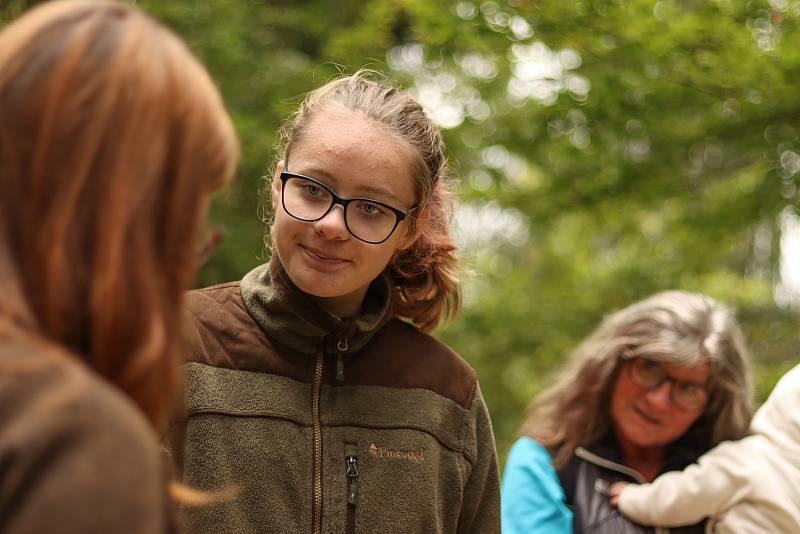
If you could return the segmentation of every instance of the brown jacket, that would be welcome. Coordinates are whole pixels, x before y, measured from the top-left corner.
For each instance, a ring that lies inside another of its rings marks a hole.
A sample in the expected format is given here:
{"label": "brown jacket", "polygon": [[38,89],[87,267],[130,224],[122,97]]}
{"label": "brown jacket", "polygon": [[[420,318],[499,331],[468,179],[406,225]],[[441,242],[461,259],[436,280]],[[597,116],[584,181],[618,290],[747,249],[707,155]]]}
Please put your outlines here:
{"label": "brown jacket", "polygon": [[295,288],[277,260],[250,272],[241,282],[220,285],[190,293],[187,304],[193,316],[194,362],[187,365],[188,420],[183,480],[192,486],[206,489],[241,488],[239,497],[226,503],[187,511],[189,530],[196,533],[402,533],[499,533],[499,489],[496,456],[489,416],[472,369],[449,348],[405,322],[391,318],[388,280],[380,277],[370,286],[363,316],[345,322],[325,312],[307,295]]}
{"label": "brown jacket", "polygon": [[48,343],[24,333],[11,323],[0,319],[0,532],[7,534],[108,534],[155,534],[172,531],[161,453],[155,436],[145,418],[129,400],[71,355]]}

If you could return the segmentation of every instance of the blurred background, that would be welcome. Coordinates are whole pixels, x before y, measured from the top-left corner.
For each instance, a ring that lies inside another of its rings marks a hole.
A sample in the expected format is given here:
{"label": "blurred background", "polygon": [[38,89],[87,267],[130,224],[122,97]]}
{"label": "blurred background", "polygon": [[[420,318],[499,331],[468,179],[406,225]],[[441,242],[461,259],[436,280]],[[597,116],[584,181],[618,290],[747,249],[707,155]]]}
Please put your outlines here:
{"label": "blurred background", "polygon": [[[501,0],[497,1],[353,0],[141,0],[135,3],[178,32],[207,66],[221,88],[242,142],[243,159],[235,183],[216,197],[210,221],[225,237],[198,279],[199,286],[237,279],[267,257],[258,209],[263,175],[273,170],[275,130],[308,91],[335,76],[369,66],[414,92],[444,132],[461,200],[453,219],[464,265],[465,303],[460,319],[436,332],[476,368],[493,418],[501,459],[514,439],[524,407],[576,345],[606,314],[659,290],[677,288],[707,293],[736,309],[754,355],[757,401],[762,401],[780,375],[800,360],[800,217],[797,210],[800,180],[800,1],[788,0]],[[1,0],[0,23],[8,22],[37,1]]]}

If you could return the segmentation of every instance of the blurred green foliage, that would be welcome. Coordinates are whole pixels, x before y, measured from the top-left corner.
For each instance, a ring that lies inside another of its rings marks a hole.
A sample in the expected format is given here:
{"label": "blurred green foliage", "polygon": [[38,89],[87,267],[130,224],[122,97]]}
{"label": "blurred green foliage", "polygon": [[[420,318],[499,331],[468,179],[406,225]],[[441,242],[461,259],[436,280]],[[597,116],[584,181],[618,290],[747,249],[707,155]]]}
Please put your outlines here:
{"label": "blurred green foliage", "polygon": [[[799,360],[797,302],[780,284],[781,226],[796,213],[800,167],[800,49],[797,45],[800,2],[792,0],[575,0],[570,2],[519,0],[492,1],[352,0],[263,1],[249,0],[140,0],[137,4],[183,36],[218,81],[241,137],[243,160],[235,184],[217,197],[211,218],[226,238],[199,278],[201,286],[237,278],[267,257],[257,206],[263,175],[274,170],[273,134],[305,93],[342,71],[348,73],[365,66],[385,72],[415,93],[443,127],[463,203],[454,222],[464,250],[466,300],[461,318],[437,333],[477,368],[494,421],[499,450],[504,457],[519,424],[522,409],[574,347],[609,312],[662,289],[680,288],[707,293],[736,308],[753,350],[758,401],[763,400],[779,376]],[[9,20],[32,2],[3,2],[0,20]]]}

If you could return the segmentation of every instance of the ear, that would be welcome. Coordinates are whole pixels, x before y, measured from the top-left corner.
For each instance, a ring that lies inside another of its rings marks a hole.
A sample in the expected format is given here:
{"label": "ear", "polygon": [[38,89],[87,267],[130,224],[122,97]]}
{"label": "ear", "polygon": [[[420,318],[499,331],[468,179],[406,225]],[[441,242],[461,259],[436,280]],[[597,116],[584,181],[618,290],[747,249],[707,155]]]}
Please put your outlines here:
{"label": "ear", "polygon": [[277,210],[277,207],[280,199],[282,183],[280,179],[280,174],[284,169],[285,165],[283,160],[280,160],[277,165],[273,178],[271,186],[271,203],[273,211]]}

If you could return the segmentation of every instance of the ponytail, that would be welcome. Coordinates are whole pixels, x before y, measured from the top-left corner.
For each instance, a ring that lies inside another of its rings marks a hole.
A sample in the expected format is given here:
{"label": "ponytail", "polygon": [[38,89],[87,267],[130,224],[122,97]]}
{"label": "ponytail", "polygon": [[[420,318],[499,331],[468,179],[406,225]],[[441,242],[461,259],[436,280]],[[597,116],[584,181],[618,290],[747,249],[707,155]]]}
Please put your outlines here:
{"label": "ponytail", "polygon": [[399,317],[407,318],[425,332],[432,332],[442,320],[452,319],[458,314],[461,304],[461,293],[458,276],[458,261],[455,242],[449,232],[449,202],[451,195],[439,180],[435,186],[432,195],[423,211],[425,218],[416,221],[416,225],[423,225],[421,233],[411,247],[398,252],[388,267],[388,272],[394,284],[394,314]]}

